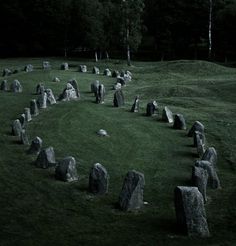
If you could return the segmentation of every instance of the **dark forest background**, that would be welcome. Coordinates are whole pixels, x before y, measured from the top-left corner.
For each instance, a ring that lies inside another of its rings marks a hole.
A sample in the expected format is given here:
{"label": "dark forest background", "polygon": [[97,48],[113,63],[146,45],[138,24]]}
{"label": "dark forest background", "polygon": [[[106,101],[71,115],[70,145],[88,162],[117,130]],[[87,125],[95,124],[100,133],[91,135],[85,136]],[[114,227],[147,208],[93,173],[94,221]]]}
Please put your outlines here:
{"label": "dark forest background", "polygon": [[129,26],[129,43],[132,56],[137,59],[158,60],[163,60],[184,58],[189,59],[209,59],[209,18],[210,4],[212,4],[212,14],[211,18],[212,30],[212,44],[211,59],[222,61],[235,60],[236,50],[236,32],[235,28],[236,18],[236,0],[144,0],[29,0],[25,1],[16,0],[0,1],[0,22],[1,28],[0,57],[19,56],[75,56],[93,58],[96,51],[99,58],[109,57],[116,58],[126,57],[127,31]]}

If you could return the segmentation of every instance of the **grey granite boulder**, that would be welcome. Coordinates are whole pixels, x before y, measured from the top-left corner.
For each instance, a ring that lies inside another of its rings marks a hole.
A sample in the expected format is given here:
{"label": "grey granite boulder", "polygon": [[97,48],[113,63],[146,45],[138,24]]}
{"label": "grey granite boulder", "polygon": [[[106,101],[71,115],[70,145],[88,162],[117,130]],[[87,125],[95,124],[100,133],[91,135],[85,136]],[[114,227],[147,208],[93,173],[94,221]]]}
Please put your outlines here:
{"label": "grey granite boulder", "polygon": [[170,109],[166,106],[165,106],[162,112],[162,120],[169,123],[173,123],[174,122],[173,115]]}
{"label": "grey granite boulder", "polygon": [[185,130],[186,130],[186,125],[184,117],[182,114],[176,114],[174,118],[174,122],[173,127],[174,129]]}
{"label": "grey granite boulder", "polygon": [[204,200],[204,203],[206,203],[207,199],[206,191],[207,187],[208,179],[208,171],[201,167],[194,166],[192,170],[192,180],[193,186],[199,187],[198,188],[202,195]]}
{"label": "grey granite boulder", "polygon": [[120,76],[117,76],[116,84],[117,83],[121,84],[121,86],[125,86],[126,85],[125,78]]}
{"label": "grey granite boulder", "polygon": [[45,92],[45,88],[43,84],[44,83],[39,83],[38,85],[37,83],[36,90],[36,94],[39,95]]}
{"label": "grey granite boulder", "polygon": [[20,143],[24,145],[29,145],[29,141],[28,136],[25,129],[22,129],[20,137]]}
{"label": "grey granite boulder", "polygon": [[133,104],[131,108],[131,112],[139,112],[139,96],[136,96]]}
{"label": "grey granite boulder", "polygon": [[5,76],[9,76],[13,73],[12,72],[10,69],[6,68],[3,70],[3,72],[2,76],[5,77]]}
{"label": "grey granite boulder", "polygon": [[36,137],[36,138],[32,140],[31,145],[28,151],[29,154],[38,154],[40,151],[41,150],[43,141],[42,140],[40,137]]}
{"label": "grey granite boulder", "polygon": [[91,169],[89,177],[89,190],[91,193],[100,195],[104,194],[108,192],[109,176],[104,166],[99,163],[96,163]]}
{"label": "grey granite boulder", "polygon": [[80,95],[78,83],[76,79],[71,79],[67,82],[70,83],[72,85],[76,92],[77,99],[78,98],[80,98]]}
{"label": "grey granite boulder", "polygon": [[36,100],[34,99],[33,98],[30,102],[30,112],[32,116],[36,116],[40,113],[39,112]]}
{"label": "grey granite boulder", "polygon": [[103,84],[100,84],[98,88],[98,90],[96,94],[96,103],[100,103],[103,104],[104,103],[105,93],[105,88]]}
{"label": "grey granite boulder", "polygon": [[204,133],[204,129],[205,129],[203,124],[201,122],[197,121],[195,121],[193,125],[189,131],[188,133],[188,137],[192,137],[194,136],[194,132],[197,131],[203,133]]}
{"label": "grey granite boulder", "polygon": [[45,91],[47,95],[47,103],[50,105],[56,104],[56,100],[53,93],[51,89],[46,89]]}
{"label": "grey granite boulder", "polygon": [[24,129],[25,128],[27,123],[25,114],[21,114],[19,118],[20,124],[21,122],[22,129]]}
{"label": "grey granite boulder", "polygon": [[79,65],[79,71],[83,73],[86,73],[87,71],[87,66],[85,65]]}
{"label": "grey granite boulder", "polygon": [[147,104],[146,111],[146,116],[153,116],[151,115],[155,114],[155,112],[158,108],[158,105],[156,101],[154,100],[152,101]]}
{"label": "grey granite boulder", "polygon": [[17,93],[21,93],[23,90],[21,83],[19,82],[20,81],[15,79],[11,84],[10,89],[11,91]]}
{"label": "grey granite boulder", "polygon": [[128,172],[124,180],[123,185],[121,192],[119,196],[119,205],[121,209],[121,210],[128,211],[136,210],[142,208],[143,204],[143,192],[145,183],[144,174],[141,173],[134,170]]}
{"label": "grey granite boulder", "polygon": [[106,130],[102,129],[100,129],[97,133],[98,135],[102,137],[106,137],[109,136]]}
{"label": "grey granite boulder", "polygon": [[124,96],[122,90],[116,90],[114,94],[114,96],[113,103],[114,107],[120,107],[124,105]]}
{"label": "grey granite boulder", "polygon": [[195,166],[200,167],[204,169],[208,172],[208,186],[213,189],[216,189],[221,188],[220,181],[218,177],[217,173],[213,165],[213,164],[208,161],[200,160],[202,161],[197,161],[195,162]]}
{"label": "grey granite boulder", "polygon": [[42,66],[43,70],[47,70],[51,69],[51,65],[49,61],[43,61]]}
{"label": "grey granite boulder", "polygon": [[94,74],[100,74],[100,71],[98,67],[94,66],[92,72]]}
{"label": "grey granite boulder", "polygon": [[69,70],[69,64],[65,62],[66,63],[62,63],[61,66],[61,70]]}
{"label": "grey granite boulder", "polygon": [[66,157],[63,160],[59,161],[58,165],[56,166],[55,173],[55,178],[59,180],[61,180],[67,182],[77,181],[78,180],[78,176],[76,166],[76,161],[74,157],[70,156]]}
{"label": "grey granite boulder", "polygon": [[112,75],[110,69],[107,68],[105,69],[103,74],[106,76],[111,76]]}
{"label": "grey granite boulder", "polygon": [[60,79],[58,77],[54,77],[53,82],[57,82],[56,83],[60,82]]}
{"label": "grey granite boulder", "polygon": [[120,83],[116,82],[116,83],[113,87],[114,90],[119,90],[123,87],[122,86]]}
{"label": "grey granite boulder", "polygon": [[178,227],[181,230],[189,236],[198,238],[199,237],[210,237],[207,221],[203,197],[197,187],[191,187],[177,186],[174,193],[175,195],[175,208]]}
{"label": "grey granite boulder", "polygon": [[39,95],[37,100],[37,104],[40,109],[44,109],[47,108],[47,93],[45,92]]}
{"label": "grey granite boulder", "polygon": [[33,70],[33,65],[32,64],[28,64],[24,67],[24,71],[27,72],[32,72]]}
{"label": "grey granite boulder", "polygon": [[39,153],[36,160],[35,165],[38,167],[43,168],[45,169],[56,165],[55,154],[53,147],[47,147],[49,148],[42,149]]}
{"label": "grey granite boulder", "polygon": [[200,158],[202,158],[203,155],[205,151],[205,137],[204,133],[198,132],[200,131],[195,131],[194,134],[194,145],[197,149],[197,153]]}
{"label": "grey granite boulder", "polygon": [[217,153],[214,147],[211,147],[207,148],[202,157],[202,160],[204,160],[208,161],[213,164],[213,165],[216,169],[217,163]]}
{"label": "grey granite boulder", "polygon": [[61,95],[59,96],[59,100],[66,101],[74,100],[78,99],[76,90],[75,89],[71,84],[72,83],[67,83],[66,87],[63,91]]}
{"label": "grey granite boulder", "polygon": [[0,90],[7,91],[8,91],[8,85],[7,80],[3,80],[1,83]]}
{"label": "grey granite boulder", "polygon": [[97,95],[100,83],[99,80],[94,81],[96,82],[91,83],[91,92],[95,94],[93,95],[96,96]]}
{"label": "grey granite boulder", "polygon": [[117,78],[120,74],[119,71],[115,70],[113,70],[112,75],[113,78]]}
{"label": "grey granite boulder", "polygon": [[26,122],[30,122],[32,119],[31,115],[30,108],[24,108],[24,110],[25,118]]}
{"label": "grey granite boulder", "polygon": [[12,135],[15,136],[16,136],[20,137],[22,129],[22,127],[21,123],[19,119],[17,119],[13,121],[12,126]]}

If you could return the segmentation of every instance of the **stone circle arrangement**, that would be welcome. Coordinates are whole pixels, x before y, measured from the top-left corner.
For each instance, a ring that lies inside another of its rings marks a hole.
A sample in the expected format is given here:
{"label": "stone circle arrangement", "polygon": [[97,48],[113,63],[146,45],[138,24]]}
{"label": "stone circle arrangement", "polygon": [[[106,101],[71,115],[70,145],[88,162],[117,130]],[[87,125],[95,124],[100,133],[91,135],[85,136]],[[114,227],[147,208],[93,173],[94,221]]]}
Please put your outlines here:
{"label": "stone circle arrangement", "polygon": [[[174,200],[177,223],[184,233],[191,237],[209,237],[210,233],[208,227],[206,214],[204,205],[207,201],[207,188],[216,189],[222,188],[216,171],[217,167],[217,153],[215,148],[211,146],[207,148],[205,133],[205,126],[199,121],[195,121],[186,136],[193,138],[193,145],[199,158],[194,164],[192,168],[192,186],[177,186],[174,191]],[[71,79],[67,83],[64,89],[57,100],[50,88],[45,88],[42,83],[37,84],[36,89],[36,95],[39,97],[30,101],[29,107],[26,107],[20,117],[13,121],[11,131],[13,136],[16,136],[23,145],[29,146],[27,153],[36,156],[35,167],[46,169],[51,167],[55,168],[55,179],[68,182],[74,182],[79,180],[79,176],[76,168],[77,162],[73,156],[66,156],[63,160],[56,161],[54,147],[43,148],[43,140],[37,136],[30,142],[27,135],[26,128],[27,123],[34,119],[39,114],[40,110],[57,103],[57,101],[68,101],[80,99],[80,93],[78,84],[75,79]],[[134,170],[129,170],[126,175],[118,199],[119,208],[123,211],[135,211],[141,209],[146,202],[143,199],[145,181],[144,174]],[[91,168],[89,175],[88,191],[95,195],[103,195],[108,193],[109,183],[109,175],[105,167],[99,163],[95,163]],[[121,89],[133,80],[131,71],[111,71],[107,67],[102,74],[105,76],[109,76],[116,79],[113,89],[115,89],[113,103],[113,107],[121,107],[125,104],[124,95]],[[167,105],[163,107],[161,116],[162,120],[169,124],[173,124],[174,129],[186,131],[187,127],[183,114],[173,114]],[[97,80],[91,84],[91,93],[94,93],[96,103],[101,104],[105,103],[105,97],[106,93],[105,86]],[[8,87],[8,80],[4,79],[0,86],[1,91],[11,91],[15,93],[21,93],[23,88],[18,80],[14,80]],[[157,101],[152,100],[146,104],[146,116],[150,117],[161,111]],[[134,113],[139,112],[140,97],[137,95],[132,106],[130,111]],[[7,77],[15,73],[19,72],[19,70],[12,71],[7,68],[3,70],[3,77]],[[42,61],[42,70],[48,70],[52,68],[51,64],[47,61]],[[101,129],[96,132],[100,137],[110,137],[105,129]],[[86,65],[79,65],[78,72],[86,73],[88,70]],[[33,65],[27,64],[22,71],[29,72],[33,72]],[[69,63],[61,63],[60,70],[69,70]],[[92,67],[92,73],[96,74],[100,74],[99,67]],[[60,82],[59,78],[54,78],[53,82]]]}

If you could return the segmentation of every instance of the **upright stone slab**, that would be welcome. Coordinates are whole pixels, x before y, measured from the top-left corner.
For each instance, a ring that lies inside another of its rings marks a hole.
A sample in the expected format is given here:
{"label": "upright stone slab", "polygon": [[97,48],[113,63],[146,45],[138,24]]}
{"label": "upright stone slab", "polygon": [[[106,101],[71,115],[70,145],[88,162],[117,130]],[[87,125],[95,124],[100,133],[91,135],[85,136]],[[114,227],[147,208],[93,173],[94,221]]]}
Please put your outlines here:
{"label": "upright stone slab", "polygon": [[205,160],[211,162],[216,169],[217,163],[217,153],[214,147],[210,147],[208,148],[207,148],[202,157],[202,160]]}
{"label": "upright stone slab", "polygon": [[45,92],[45,89],[43,83],[39,83],[38,85],[37,83],[36,90],[36,94],[39,95]]}
{"label": "upright stone slab", "polygon": [[46,89],[45,91],[47,95],[47,103],[50,105],[56,104],[56,100],[53,93],[51,89]]}
{"label": "upright stone slab", "polygon": [[24,110],[25,118],[26,122],[30,122],[32,119],[30,111],[30,108],[24,108]]}
{"label": "upright stone slab", "polygon": [[22,129],[20,137],[20,143],[24,145],[29,145],[28,135],[27,134],[25,129]]}
{"label": "upright stone slab", "polygon": [[114,90],[119,90],[123,87],[122,86],[120,83],[116,82],[116,83],[113,87]]}
{"label": "upright stone slab", "polygon": [[194,132],[197,131],[201,133],[204,133],[204,129],[205,129],[203,124],[201,122],[197,121],[196,120],[191,128],[188,133],[188,137],[192,137],[194,136]]}
{"label": "upright stone slab", "polygon": [[65,62],[66,63],[62,63],[61,66],[61,70],[69,70],[69,64]]}
{"label": "upright stone slab", "polygon": [[76,79],[72,79],[67,82],[70,83],[72,85],[76,92],[77,97],[80,98],[79,88],[78,83]]}
{"label": "upright stone slab", "polygon": [[91,83],[91,92],[95,93],[94,94],[95,97],[97,95],[100,83],[99,80],[94,81],[96,82]]}
{"label": "upright stone slab", "polygon": [[154,100],[152,101],[147,104],[146,110],[146,114],[147,116],[151,116],[156,113],[154,112],[158,109],[158,105],[156,101]]}
{"label": "upright stone slab", "polygon": [[55,178],[59,180],[61,180],[67,182],[77,181],[78,180],[78,176],[76,166],[76,161],[74,157],[70,156],[66,157],[63,160],[59,161],[59,162],[55,170]]}
{"label": "upright stone slab", "polygon": [[206,170],[208,174],[208,187],[213,188],[211,189],[216,189],[221,188],[220,181],[218,177],[217,173],[213,165],[213,164],[208,161],[200,160],[202,161],[196,161],[195,164],[196,167],[200,167]]}
{"label": "upright stone slab", "polygon": [[201,193],[203,197],[204,203],[206,203],[207,199],[206,191],[207,187],[208,179],[208,171],[201,167],[194,166],[192,170],[192,180],[193,186],[199,187],[198,188]]}
{"label": "upright stone slab", "polygon": [[2,76],[5,77],[5,76],[9,76],[13,73],[12,72],[10,69],[6,68],[3,70],[3,72]]}
{"label": "upright stone slab", "polygon": [[191,237],[208,237],[210,236],[208,228],[207,220],[204,206],[204,202],[203,197],[197,187],[191,187],[177,186],[175,189],[175,208],[178,227],[180,229],[184,232]]}
{"label": "upright stone slab", "polygon": [[109,177],[107,171],[104,166],[99,163],[95,163],[90,172],[89,179],[89,190],[91,193],[101,195],[107,193],[108,191]]}
{"label": "upright stone slab", "polygon": [[13,121],[12,126],[12,135],[15,136],[16,136],[20,137],[22,129],[22,127],[21,123],[19,119],[17,119]]}
{"label": "upright stone slab", "polygon": [[80,65],[79,67],[79,71],[83,73],[86,73],[87,71],[87,66],[85,65]]}
{"label": "upright stone slab", "polygon": [[166,106],[165,106],[162,112],[162,120],[169,123],[173,123],[174,122],[173,117],[173,115],[170,109]]}
{"label": "upright stone slab", "polygon": [[20,81],[15,79],[12,83],[10,87],[11,91],[15,93],[21,93],[23,90],[21,83],[19,82]]}
{"label": "upright stone slab", "polygon": [[32,140],[31,145],[28,151],[29,154],[39,154],[40,150],[41,150],[43,141],[42,140],[40,137],[36,137],[36,138]]}
{"label": "upright stone slab", "polygon": [[98,67],[94,66],[92,72],[94,74],[100,74],[100,71]]}
{"label": "upright stone slab", "polygon": [[182,130],[186,130],[186,125],[184,117],[182,114],[176,114],[174,118],[174,123],[173,128],[176,129]]}
{"label": "upright stone slab", "polygon": [[144,174],[141,173],[134,170],[128,172],[124,180],[122,189],[119,198],[119,205],[121,209],[125,211],[129,211],[138,209],[142,208],[143,204],[143,192],[145,183]]}
{"label": "upright stone slab", "polygon": [[61,95],[59,96],[59,100],[63,101],[67,101],[74,100],[78,99],[76,90],[74,88],[71,84],[72,83],[67,83],[66,87],[63,91]]}
{"label": "upright stone slab", "polygon": [[115,70],[113,70],[112,75],[113,78],[117,78],[120,74],[119,71]]}
{"label": "upright stone slab", "polygon": [[36,116],[40,113],[39,112],[36,100],[34,99],[33,98],[30,102],[30,112],[32,116]]}
{"label": "upright stone slab", "polygon": [[103,74],[106,76],[111,76],[111,72],[110,69],[107,68],[105,69]]}
{"label": "upright stone slab", "polygon": [[56,162],[55,157],[55,153],[53,147],[47,147],[49,148],[42,149],[38,155],[35,163],[36,166],[44,169],[54,166],[55,166]]}
{"label": "upright stone slab", "polygon": [[125,86],[126,85],[124,77],[118,76],[117,77],[117,81],[115,82],[121,84],[121,86]]}
{"label": "upright stone slab", "polygon": [[113,103],[114,107],[120,107],[124,105],[124,96],[122,90],[116,90],[115,94],[114,92],[114,96]]}
{"label": "upright stone slab", "polygon": [[1,83],[0,89],[3,91],[8,91],[8,85],[7,80],[3,80]]}
{"label": "upright stone slab", "polygon": [[195,131],[194,134],[194,145],[197,149],[197,153],[200,158],[202,158],[203,155],[205,151],[205,137],[204,133],[198,132],[200,131]]}
{"label": "upright stone slab", "polygon": [[100,84],[98,88],[98,91],[96,95],[96,103],[99,103],[103,104],[104,103],[105,93],[105,88],[103,84]]}
{"label": "upright stone slab", "polygon": [[38,106],[40,109],[44,109],[47,108],[47,93],[45,92],[43,93],[42,94],[38,96],[37,102]]}
{"label": "upright stone slab", "polygon": [[51,65],[49,61],[43,61],[42,66],[43,70],[47,70],[51,69]]}
{"label": "upright stone slab", "polygon": [[25,128],[27,123],[25,114],[21,114],[19,118],[21,125],[23,129]]}
{"label": "upright stone slab", "polygon": [[33,65],[32,64],[28,64],[24,67],[24,71],[27,72],[32,72],[33,70]]}
{"label": "upright stone slab", "polygon": [[131,112],[139,112],[139,96],[136,96],[133,104],[131,108]]}

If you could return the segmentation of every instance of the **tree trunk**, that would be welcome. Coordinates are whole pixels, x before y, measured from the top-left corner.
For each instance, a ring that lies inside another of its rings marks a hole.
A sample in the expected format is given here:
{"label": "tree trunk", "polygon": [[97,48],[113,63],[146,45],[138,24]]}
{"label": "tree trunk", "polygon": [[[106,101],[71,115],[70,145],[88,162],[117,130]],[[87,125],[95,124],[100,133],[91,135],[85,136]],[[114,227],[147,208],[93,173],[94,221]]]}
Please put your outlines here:
{"label": "tree trunk", "polygon": [[97,50],[96,52],[95,50],[95,62],[98,62]]}
{"label": "tree trunk", "polygon": [[127,45],[127,65],[130,66],[131,66],[131,62],[130,51],[130,47],[128,43]]}
{"label": "tree trunk", "polygon": [[109,61],[109,55],[107,51],[105,51],[107,61],[108,59]]}
{"label": "tree trunk", "polygon": [[209,19],[208,32],[209,42],[208,53],[208,57],[211,61],[212,57],[212,15],[213,1],[211,0],[209,0]]}

